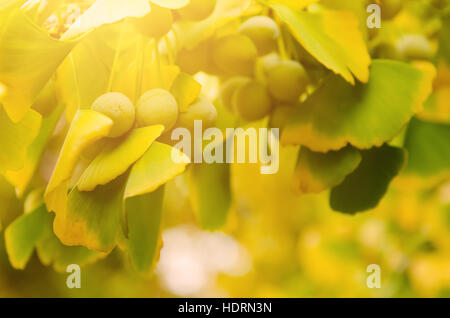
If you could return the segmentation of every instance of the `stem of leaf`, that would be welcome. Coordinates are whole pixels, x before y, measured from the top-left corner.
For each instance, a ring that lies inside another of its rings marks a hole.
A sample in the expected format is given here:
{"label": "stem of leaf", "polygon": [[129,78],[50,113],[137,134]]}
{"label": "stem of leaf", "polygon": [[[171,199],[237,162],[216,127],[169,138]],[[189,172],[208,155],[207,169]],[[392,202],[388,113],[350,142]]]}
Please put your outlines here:
{"label": "stem of leaf", "polygon": [[121,30],[118,41],[116,46],[115,53],[112,66],[108,84],[107,88],[107,92],[111,92],[114,79],[114,75],[115,75],[121,50],[123,44],[124,30],[125,32],[126,22],[127,21],[123,22]]}
{"label": "stem of leaf", "polygon": [[169,38],[168,39],[168,35],[165,35],[164,38],[165,43],[167,48],[167,52],[170,66],[171,65],[173,65],[175,61],[174,60],[174,54],[172,45]]}
{"label": "stem of leaf", "polygon": [[163,82],[161,66],[161,62],[159,49],[158,42],[156,39],[154,43],[155,56],[156,70],[157,74],[157,78],[158,86],[161,88],[163,88]]}
{"label": "stem of leaf", "polygon": [[141,35],[141,36],[138,43],[138,47],[137,72],[136,85],[135,100],[137,101],[140,96],[141,96],[142,90],[143,77],[145,65],[145,48],[147,41],[145,37]]}

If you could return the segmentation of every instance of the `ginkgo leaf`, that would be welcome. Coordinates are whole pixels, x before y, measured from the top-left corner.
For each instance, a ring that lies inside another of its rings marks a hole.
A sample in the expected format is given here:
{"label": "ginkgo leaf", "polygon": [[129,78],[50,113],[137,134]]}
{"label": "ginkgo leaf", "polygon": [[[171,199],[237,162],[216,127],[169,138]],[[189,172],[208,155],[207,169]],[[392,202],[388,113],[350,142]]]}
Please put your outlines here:
{"label": "ginkgo leaf", "polygon": [[405,150],[398,148],[385,145],[379,148],[374,148],[361,152],[362,156],[362,162],[355,171],[346,177],[343,183],[332,189],[330,196],[330,205],[332,209],[341,212],[352,214],[375,208],[379,203],[386,192],[390,183],[393,179],[400,172],[406,158]]}
{"label": "ginkgo leaf", "polygon": [[404,145],[408,152],[408,164],[404,172],[413,173],[425,177],[429,177],[450,172],[450,124],[428,122],[413,118],[407,130]]}
{"label": "ginkgo leaf", "polygon": [[38,241],[36,245],[36,251],[41,263],[47,266],[52,265],[55,270],[61,272],[65,272],[69,264],[78,264],[80,267],[96,261],[106,256],[108,254],[90,250],[85,247],[77,246],[66,246],[62,244],[53,232],[53,226],[54,216],[52,213],[45,226],[43,235]]}
{"label": "ginkgo leaf", "polygon": [[9,117],[15,122],[20,121],[27,113],[39,93],[54,73],[58,66],[77,43],[70,41],[60,41],[50,37],[47,33],[38,27],[15,5],[6,9],[1,15],[5,15],[10,11],[9,15],[4,19],[0,19],[0,83],[6,86],[6,92],[1,101]]}
{"label": "ginkgo leaf", "polygon": [[216,30],[234,18],[237,18],[247,10],[251,4],[252,0],[216,0],[216,5],[214,10],[209,17],[201,21],[189,22],[191,21],[180,22],[180,29],[184,30],[179,36],[180,45],[189,49],[196,47],[199,43],[213,35]]}
{"label": "ginkgo leaf", "polygon": [[127,177],[126,173],[111,182],[103,186],[99,186],[93,191],[83,192],[74,187],[68,195],[66,208],[56,213],[54,224],[54,232],[63,244],[70,246],[84,246],[92,250],[103,252],[109,252],[115,247],[117,235],[119,235],[121,218],[123,211],[123,196]]}
{"label": "ginkgo leaf", "polygon": [[297,11],[301,10],[314,3],[316,3],[320,0],[268,0],[270,1],[265,1],[266,3],[283,5]]}
{"label": "ginkgo leaf", "polygon": [[301,147],[296,168],[294,172],[294,188],[299,190],[303,193],[319,193],[342,183],[347,175],[351,173],[357,168],[361,161],[361,155],[358,149],[351,147],[347,147],[337,151],[331,151],[327,153],[321,153],[313,152],[305,147]]}
{"label": "ginkgo leaf", "polygon": [[130,258],[132,264],[136,271],[142,274],[147,275],[151,273],[161,246],[161,234],[160,230],[162,215],[162,206],[164,194],[164,187],[161,187],[154,192],[134,197],[126,200],[126,206],[128,222],[128,238],[126,241],[126,245]]}
{"label": "ginkgo leaf", "polygon": [[202,88],[201,84],[197,82],[194,78],[189,75],[185,73],[180,73],[175,80],[171,88],[171,92],[176,99],[178,103],[181,112],[186,112],[189,106],[196,100],[200,93]]}
{"label": "ginkgo leaf", "polygon": [[63,109],[62,104],[53,111],[51,115],[43,119],[39,133],[29,147],[25,147],[20,143],[16,144],[27,150],[24,165],[21,169],[16,171],[10,170],[4,173],[5,178],[16,188],[16,192],[18,196],[22,196],[31,180],[40,161],[43,152],[51,136],[62,113]]}
{"label": "ginkgo leaf", "polygon": [[190,1],[191,0],[151,0],[149,1],[161,7],[169,8],[170,9],[179,9],[186,6]]}
{"label": "ginkgo leaf", "polygon": [[129,167],[141,157],[142,157],[150,146],[162,133],[165,128],[161,125],[139,128],[133,130],[123,138],[105,141],[106,145],[104,149],[91,163],[86,169],[80,178],[77,186],[79,191],[93,191],[97,185],[104,185],[117,177],[127,171]]}
{"label": "ginkgo leaf", "polygon": [[30,213],[24,214],[9,225],[5,232],[6,249],[9,257],[10,262],[15,269],[24,269],[34,250],[35,246],[38,241],[44,235],[44,228],[51,216],[46,210],[44,205],[41,205]]}
{"label": "ginkgo leaf", "polygon": [[228,213],[231,206],[230,175],[230,168],[228,164],[218,163],[208,164],[204,163],[202,164],[196,164],[192,166],[190,177],[190,181],[191,201],[199,223],[203,229],[212,230],[216,230],[224,226],[227,220]]}
{"label": "ginkgo leaf", "polygon": [[377,60],[372,64],[370,78],[367,84],[350,85],[337,76],[330,76],[321,87],[292,115],[283,131],[281,140],[283,144],[295,144],[303,145],[316,152],[327,152],[331,150],[338,150],[349,144],[361,149],[366,149],[376,146],[380,146],[397,135],[414,114],[420,110],[431,91],[431,81],[420,71],[410,65],[399,62],[384,60]]}
{"label": "ginkgo leaf", "polygon": [[126,1],[120,0],[96,0],[91,7],[89,7],[61,37],[61,40],[66,40],[75,39],[105,24],[108,24],[116,22],[128,17],[142,17],[150,12],[150,5],[148,0],[130,0]]}
{"label": "ginkgo leaf", "polygon": [[132,168],[128,179],[125,194],[125,198],[129,198],[152,192],[184,171],[187,163],[176,163],[172,158],[172,152],[176,152],[177,156],[184,158],[179,162],[189,162],[189,158],[178,150],[171,147],[171,146],[158,142],[154,142],[142,157],[136,163]]}
{"label": "ginkgo leaf", "polygon": [[84,149],[98,140],[107,136],[112,125],[112,120],[100,113],[90,110],[79,110],[75,116],[72,122],[61,150],[59,157],[52,175],[47,187],[44,197],[49,211],[57,211],[64,208],[68,181],[71,177],[75,166],[78,159]]}
{"label": "ginkgo leaf", "polygon": [[[76,112],[80,109],[89,109],[94,101],[101,95],[106,93],[110,74],[108,67],[111,63],[107,59],[108,56],[112,56],[114,51],[108,47],[101,41],[100,42],[95,33],[84,38],[81,42],[67,57],[60,66],[57,71],[57,85],[60,97],[60,102],[66,105],[66,115],[68,122],[71,122]],[[95,81],[92,80],[92,74],[95,74]]]}
{"label": "ginkgo leaf", "polygon": [[345,80],[352,84],[356,83],[355,82],[353,75],[362,82],[367,82],[369,75],[369,68],[371,59],[362,34],[359,28],[359,23],[358,19],[352,11],[343,11],[323,10],[319,12],[311,12],[301,11],[297,12],[286,6],[277,4],[271,4],[270,7],[272,7],[283,21],[289,26],[294,36],[307,51],[322,64],[337,74],[341,75]]}
{"label": "ginkgo leaf", "polygon": [[25,116],[17,123],[12,122],[1,105],[0,106],[0,146],[2,150],[0,153],[0,172],[4,172],[8,170],[19,170],[24,166],[28,148],[36,137],[38,135],[42,120],[42,116],[35,111],[30,109]]}

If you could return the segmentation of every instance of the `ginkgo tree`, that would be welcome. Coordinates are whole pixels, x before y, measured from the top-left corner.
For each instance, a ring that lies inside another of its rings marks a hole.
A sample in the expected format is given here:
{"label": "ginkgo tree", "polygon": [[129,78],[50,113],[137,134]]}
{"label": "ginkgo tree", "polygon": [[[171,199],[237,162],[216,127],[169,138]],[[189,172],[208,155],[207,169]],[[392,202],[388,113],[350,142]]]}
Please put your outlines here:
{"label": "ginkgo tree", "polygon": [[[145,275],[151,273],[161,247],[161,226],[165,184],[183,173],[188,174],[191,200],[200,226],[211,231],[225,226],[234,195],[230,183],[230,164],[189,164],[190,158],[174,147],[170,132],[180,127],[193,130],[195,120],[202,120],[203,128],[268,127],[280,129],[280,147],[298,147],[298,160],[292,175],[292,188],[298,195],[328,191],[331,209],[351,214],[372,209],[379,204],[393,179],[400,173],[437,180],[448,178],[450,151],[449,106],[445,98],[449,82],[438,75],[450,60],[449,42],[445,35],[449,26],[448,5],[416,1],[396,7],[389,1],[380,1],[383,27],[370,30],[366,25],[368,1],[299,0],[145,0],[39,1],[1,0],[0,5],[0,113],[1,137],[0,172],[15,189],[24,206],[24,213],[8,226],[4,232],[9,259],[15,268],[23,269],[35,249],[42,263],[62,270],[67,263],[86,264],[104,257],[116,247],[128,254],[135,269]],[[200,82],[199,73],[219,82],[219,92],[213,99]],[[399,22],[409,18],[428,26],[422,34],[412,26],[405,30]],[[174,151],[186,159],[181,163],[171,160]],[[40,172],[43,165],[51,172],[46,175]],[[55,155],[54,163],[48,160],[48,153]],[[428,14],[417,15],[425,7]]]}

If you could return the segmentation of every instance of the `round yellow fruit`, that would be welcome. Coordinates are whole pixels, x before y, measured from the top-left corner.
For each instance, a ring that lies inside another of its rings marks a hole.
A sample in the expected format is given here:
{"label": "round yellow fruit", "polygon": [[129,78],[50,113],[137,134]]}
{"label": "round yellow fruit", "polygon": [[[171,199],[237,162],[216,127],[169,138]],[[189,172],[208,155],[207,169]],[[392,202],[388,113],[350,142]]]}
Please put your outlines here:
{"label": "round yellow fruit", "polygon": [[179,15],[184,19],[189,20],[197,21],[206,19],[214,11],[216,4],[216,0],[190,0],[190,3],[186,6],[178,10]]}
{"label": "round yellow fruit", "polygon": [[222,85],[220,93],[221,101],[224,106],[230,111],[233,112],[233,105],[232,101],[234,93],[238,90],[237,89],[243,86],[251,81],[252,80],[248,77],[240,76],[236,76],[229,79]]}
{"label": "round yellow fruit", "polygon": [[256,81],[252,81],[237,89],[237,90],[233,96],[233,106],[237,111],[240,116],[245,120],[249,121],[253,121],[261,119],[268,115],[271,112],[273,105],[271,98],[265,86]]}
{"label": "round yellow fruit", "polygon": [[177,126],[187,128],[193,131],[194,127],[194,120],[202,120],[202,128],[205,129],[214,126],[217,118],[217,111],[214,105],[207,99],[203,97],[199,97],[193,104],[189,106],[188,111],[184,113],[180,113],[177,124]]}
{"label": "round yellow fruit", "polygon": [[176,123],[178,116],[179,109],[177,101],[171,93],[162,89],[152,89],[141,96],[137,104],[136,111],[137,122],[139,126],[164,125],[165,131],[169,131]]}
{"label": "round yellow fruit", "polygon": [[283,61],[268,72],[268,84],[269,90],[273,97],[282,102],[296,102],[305,91],[309,82],[309,78],[304,68],[299,62],[293,61]]}
{"label": "round yellow fruit", "polygon": [[100,96],[94,102],[91,109],[101,113],[107,116],[114,122],[109,134],[109,137],[115,138],[121,136],[127,132],[133,127],[135,120],[135,109],[132,102],[128,97],[121,93],[114,92],[110,92]]}
{"label": "round yellow fruit", "polygon": [[173,17],[172,13],[170,9],[161,7],[151,3],[151,11],[146,15],[144,17],[133,19],[133,23],[139,32],[149,37],[155,38],[159,38],[163,36],[169,32],[172,27],[173,21]]}
{"label": "round yellow fruit", "polygon": [[221,38],[214,44],[213,57],[215,63],[220,70],[226,74],[233,75],[249,75],[253,74],[254,66],[258,53],[257,49],[251,39],[246,36],[240,34],[236,34]]}
{"label": "round yellow fruit", "polygon": [[253,41],[257,48],[260,55],[266,54],[276,49],[277,45],[277,40],[280,35],[280,30],[276,22],[272,19],[266,16],[256,16],[247,20],[240,26],[239,31],[240,33],[249,37]]}

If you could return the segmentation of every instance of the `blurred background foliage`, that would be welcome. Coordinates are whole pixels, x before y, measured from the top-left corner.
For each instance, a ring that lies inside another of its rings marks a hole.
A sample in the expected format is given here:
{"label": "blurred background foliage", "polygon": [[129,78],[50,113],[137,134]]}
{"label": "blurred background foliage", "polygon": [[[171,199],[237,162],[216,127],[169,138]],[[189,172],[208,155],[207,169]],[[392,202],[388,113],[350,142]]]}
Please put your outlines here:
{"label": "blurred background foliage", "polygon": [[[153,275],[149,278],[140,277],[131,267],[126,255],[117,248],[109,255],[82,268],[82,289],[67,289],[65,267],[42,265],[35,252],[24,270],[13,270],[6,254],[4,236],[0,235],[0,297],[245,297],[450,297],[450,183],[448,172],[450,157],[434,153],[433,149],[448,145],[450,141],[446,136],[450,119],[450,18],[445,1],[430,1],[412,0],[403,2],[408,3],[407,10],[402,10],[375,35],[369,31],[365,34],[372,56],[396,59],[391,42],[397,42],[406,34],[420,33],[429,40],[429,56],[423,57],[432,60],[438,70],[432,95],[425,105],[425,109],[411,124],[415,129],[400,135],[413,158],[400,176],[395,179],[378,207],[365,213],[350,215],[335,213],[329,206],[329,193],[300,196],[291,189],[292,178],[296,165],[299,147],[289,146],[281,147],[280,170],[276,175],[261,175],[259,165],[234,165],[230,167],[232,203],[224,230],[211,232],[199,229],[189,195],[190,179],[186,174],[177,177],[166,184],[163,211],[163,247]],[[2,178],[0,182],[0,218],[2,231],[23,212],[24,200],[18,199],[13,188]],[[51,34],[62,34],[93,1],[65,1],[71,5],[42,23]],[[370,289],[366,287],[367,267],[371,264],[379,264],[381,268],[381,289]],[[353,10],[364,22],[367,14],[359,5],[330,0],[324,0],[322,4],[332,8]],[[201,74],[196,77],[202,82],[204,93],[212,99],[217,97],[217,84],[214,78]],[[437,133],[442,138],[436,141],[435,126],[430,128],[420,120],[441,124],[447,127]],[[61,145],[64,132],[54,135],[55,150]],[[418,130],[421,136],[420,143],[407,144]],[[54,163],[55,154],[49,146],[48,166]],[[44,165],[40,174],[49,175],[48,168]]]}

